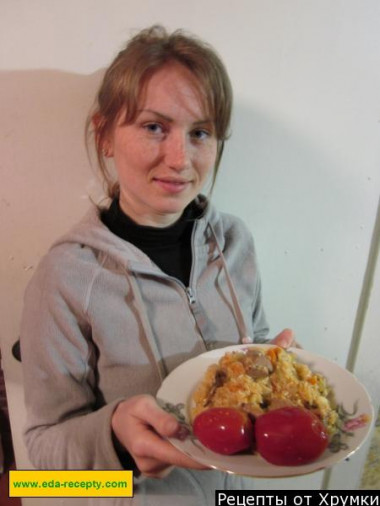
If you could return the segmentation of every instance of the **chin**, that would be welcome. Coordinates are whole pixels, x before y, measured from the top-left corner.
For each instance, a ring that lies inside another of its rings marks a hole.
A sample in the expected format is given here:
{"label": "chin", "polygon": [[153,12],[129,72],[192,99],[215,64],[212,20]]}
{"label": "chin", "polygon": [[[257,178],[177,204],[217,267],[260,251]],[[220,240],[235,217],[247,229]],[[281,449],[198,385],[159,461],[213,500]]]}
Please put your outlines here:
{"label": "chin", "polygon": [[157,209],[163,214],[182,214],[182,213],[187,206],[195,197],[190,197],[192,198],[180,199],[172,199],[169,203],[168,201],[164,202],[161,206],[157,206]]}

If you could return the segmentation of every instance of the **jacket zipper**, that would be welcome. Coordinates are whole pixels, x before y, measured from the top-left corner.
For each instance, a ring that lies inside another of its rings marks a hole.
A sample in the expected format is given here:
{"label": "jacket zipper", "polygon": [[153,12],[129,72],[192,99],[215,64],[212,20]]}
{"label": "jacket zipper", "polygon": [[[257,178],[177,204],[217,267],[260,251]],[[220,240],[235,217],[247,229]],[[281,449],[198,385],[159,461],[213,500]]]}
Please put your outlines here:
{"label": "jacket zipper", "polygon": [[[189,279],[189,286],[187,286],[180,280],[164,273],[163,274],[155,272],[154,273],[149,269],[137,269],[137,271],[142,272],[148,272],[157,276],[172,280],[176,284],[181,286],[185,293],[189,304],[189,309],[191,314],[195,321],[197,321],[196,315],[197,309],[197,300],[196,296],[192,287],[196,263],[196,258],[194,253],[195,249],[195,235],[198,223],[198,221],[195,221],[193,229],[191,239],[191,243],[192,257],[193,259]],[[206,350],[208,349],[204,338],[201,331],[199,329],[199,335],[201,339]]]}
{"label": "jacket zipper", "polygon": [[190,306],[194,305],[196,302],[196,298],[195,298],[193,290],[189,287],[185,288],[185,289],[188,299]]}
{"label": "jacket zipper", "polygon": [[196,260],[194,253],[195,248],[194,243],[195,232],[197,227],[197,220],[194,224],[191,239],[191,243],[192,257],[193,259],[189,279],[189,285],[188,287],[180,280],[164,273],[160,273],[154,272],[153,273],[151,269],[141,268],[134,269],[138,272],[153,274],[156,276],[165,278],[170,279],[177,284],[184,290],[192,312],[193,312],[194,307],[197,303],[197,301],[193,288],[191,288],[193,280],[195,268]]}
{"label": "jacket zipper", "polygon": [[197,219],[194,223],[194,224],[191,236],[191,243],[192,261],[190,273],[189,278],[189,285],[186,289],[186,293],[189,301],[190,306],[194,305],[196,302],[196,300],[193,289],[191,288],[193,285],[193,279],[195,268],[196,261],[195,250],[194,241],[195,243],[195,235],[198,224],[198,223]]}
{"label": "jacket zipper", "polygon": [[195,234],[197,226],[197,221],[195,221],[192,232],[191,239],[192,262],[190,274],[189,279],[189,286],[187,287],[180,281],[176,279],[179,284],[184,287],[192,313],[193,313],[193,309],[197,301],[193,289],[191,288],[193,279],[193,274],[195,270],[196,256],[195,258],[194,249],[195,251],[194,242]]}

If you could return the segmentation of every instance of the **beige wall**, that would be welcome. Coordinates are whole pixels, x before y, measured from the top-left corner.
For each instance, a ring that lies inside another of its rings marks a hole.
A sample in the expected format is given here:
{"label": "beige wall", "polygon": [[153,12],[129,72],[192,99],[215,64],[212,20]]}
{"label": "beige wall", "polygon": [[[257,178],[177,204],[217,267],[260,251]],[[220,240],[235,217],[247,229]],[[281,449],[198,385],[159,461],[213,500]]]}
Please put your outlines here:
{"label": "beige wall", "polygon": [[[171,28],[184,27],[209,40],[219,50],[230,71],[235,90],[236,105],[233,128],[214,197],[220,208],[243,216],[255,235],[264,284],[264,295],[273,333],[286,326],[293,327],[304,346],[344,365],[355,342],[360,350],[360,378],[374,394],[380,389],[374,352],[379,353],[378,341],[361,346],[362,330],[355,325],[371,244],[379,238],[373,237],[380,186],[379,110],[380,68],[380,4],[375,0],[320,1],[198,0],[187,2],[140,0],[65,0],[2,0],[0,20],[0,108],[1,112],[0,213],[1,250],[0,335],[8,386],[18,461],[23,466],[28,464],[20,434],[23,420],[21,368],[9,357],[10,346],[17,338],[24,289],[39,260],[51,242],[81,216],[88,207],[88,194],[97,195],[95,178],[88,165],[83,140],[83,125],[103,68],[134,30],[159,21]],[[311,476],[278,483],[258,480],[257,487],[318,489],[322,481],[321,472]],[[371,328],[379,328],[379,315],[372,316]]]}

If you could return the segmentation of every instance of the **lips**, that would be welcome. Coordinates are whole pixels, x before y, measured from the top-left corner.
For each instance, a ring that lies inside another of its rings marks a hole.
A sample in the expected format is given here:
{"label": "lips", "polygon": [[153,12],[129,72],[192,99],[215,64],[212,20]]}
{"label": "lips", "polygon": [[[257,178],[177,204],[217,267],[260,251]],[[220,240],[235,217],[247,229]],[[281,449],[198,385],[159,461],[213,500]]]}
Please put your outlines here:
{"label": "lips", "polygon": [[187,188],[190,183],[190,181],[181,179],[167,178],[154,178],[154,181],[160,188],[169,193],[179,193],[183,191]]}

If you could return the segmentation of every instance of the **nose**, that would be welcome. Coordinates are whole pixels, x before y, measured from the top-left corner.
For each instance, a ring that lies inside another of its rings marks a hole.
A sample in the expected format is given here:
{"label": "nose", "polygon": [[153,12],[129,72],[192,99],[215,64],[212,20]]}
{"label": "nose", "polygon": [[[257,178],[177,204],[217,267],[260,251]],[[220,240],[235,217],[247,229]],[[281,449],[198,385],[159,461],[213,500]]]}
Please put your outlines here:
{"label": "nose", "polygon": [[185,134],[181,133],[176,133],[172,132],[166,139],[164,148],[165,152],[165,161],[168,166],[173,169],[177,171],[182,171],[188,168],[190,164],[190,147],[188,141]]}

